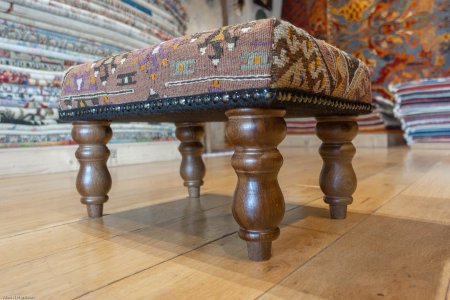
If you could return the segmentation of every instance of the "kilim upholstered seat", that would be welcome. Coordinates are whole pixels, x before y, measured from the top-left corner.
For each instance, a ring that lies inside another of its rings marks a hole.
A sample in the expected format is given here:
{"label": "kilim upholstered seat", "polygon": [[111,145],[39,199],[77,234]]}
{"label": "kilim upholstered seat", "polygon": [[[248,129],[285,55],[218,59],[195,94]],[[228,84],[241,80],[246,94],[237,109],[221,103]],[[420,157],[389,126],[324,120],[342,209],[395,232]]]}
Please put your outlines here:
{"label": "kilim upholstered seat", "polygon": [[271,251],[271,243],[279,234],[278,226],[284,214],[284,200],[276,177],[282,164],[282,156],[276,148],[286,134],[285,117],[316,116],[318,121],[317,132],[323,143],[320,149],[324,162],[320,179],[325,201],[330,204],[332,218],[344,218],[356,186],[356,178],[350,162],[356,150],[351,143],[357,132],[356,115],[371,112],[370,76],[367,68],[361,61],[285,22],[274,19],[266,19],[173,39],[154,46],[106,58],[96,62],[79,65],[68,70],[64,78],[60,106],[60,119],[74,122],[73,137],[80,146],[76,154],[81,166],[76,185],[91,217],[102,216],[103,203],[107,201],[111,180],[106,164],[109,153],[106,145],[112,135],[110,121],[175,121],[183,159],[180,171],[191,197],[198,197],[205,171],[201,156],[203,147],[200,141],[203,135],[202,122],[227,120],[227,136],[235,147],[232,164],[239,178],[233,202],[233,214],[240,226],[239,236],[248,242],[249,256],[255,260],[269,259]]}

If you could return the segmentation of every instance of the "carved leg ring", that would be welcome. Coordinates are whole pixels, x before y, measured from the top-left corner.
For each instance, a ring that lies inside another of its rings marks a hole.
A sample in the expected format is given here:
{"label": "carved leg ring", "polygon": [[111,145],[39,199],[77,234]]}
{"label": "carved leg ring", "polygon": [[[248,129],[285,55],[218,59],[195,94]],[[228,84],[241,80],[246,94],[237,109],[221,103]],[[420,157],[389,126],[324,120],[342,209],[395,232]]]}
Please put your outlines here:
{"label": "carved leg ring", "polygon": [[106,145],[112,136],[112,131],[110,127],[110,122],[104,121],[81,121],[73,123],[72,138],[77,142],[79,146],[75,154],[80,164],[80,168],[77,176],[76,187],[81,196],[81,202],[87,205],[88,216],[92,218],[101,217],[103,213],[103,205],[108,199],[107,193],[109,192],[112,183],[110,174],[107,168],[107,162],[110,152]]}
{"label": "carved leg ring", "polygon": [[205,166],[202,159],[202,155],[204,148],[201,142],[204,135],[203,125],[200,123],[193,123],[186,122],[182,123],[176,123],[176,136],[181,142],[179,149],[182,156],[182,160],[180,168],[180,174],[184,181],[184,185],[188,188],[189,198],[196,198],[200,197],[200,186],[203,185],[203,179],[205,175]]}
{"label": "carved leg ring", "polygon": [[238,176],[238,183],[235,191],[232,211],[235,219],[240,226],[239,235],[243,240],[247,241],[248,255],[251,260],[260,261],[269,259],[271,255],[271,243],[280,235],[279,225],[284,215],[285,207],[283,196],[278,181],[277,176],[283,162],[282,156],[276,147],[284,138],[286,134],[286,124],[284,120],[285,111],[273,109],[235,109],[225,112],[229,119],[227,123],[226,132],[228,138],[235,148],[235,152],[230,161]]}
{"label": "carved leg ring", "polygon": [[320,186],[324,194],[324,201],[330,205],[330,214],[332,219],[343,219],[346,217],[347,205],[351,204],[353,200],[352,195],[356,189],[357,185],[357,179],[351,163],[356,150],[351,142],[357,134],[358,128],[355,116],[333,116],[331,117],[317,117],[317,122],[316,131],[317,135],[323,142],[319,150],[319,152],[324,162],[320,176]]}

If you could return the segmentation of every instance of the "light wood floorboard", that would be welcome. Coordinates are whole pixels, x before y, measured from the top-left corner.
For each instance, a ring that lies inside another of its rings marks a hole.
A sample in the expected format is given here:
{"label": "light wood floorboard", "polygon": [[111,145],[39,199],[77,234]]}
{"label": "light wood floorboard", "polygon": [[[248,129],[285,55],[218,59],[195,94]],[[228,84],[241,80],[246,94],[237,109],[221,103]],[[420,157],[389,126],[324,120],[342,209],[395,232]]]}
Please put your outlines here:
{"label": "light wood floorboard", "polygon": [[280,150],[286,159],[279,178],[287,205],[280,238],[273,243],[273,256],[270,261],[259,263],[249,261],[246,256],[246,244],[237,237],[237,226],[231,214],[231,204],[236,178],[228,157],[206,158],[207,174],[200,200],[186,199],[186,191],[178,174],[180,160],[112,168],[113,186],[103,219],[89,220],[74,188],[76,172],[0,179],[0,296],[30,296],[38,299],[335,299],[448,299],[450,274],[450,156],[447,151],[419,150],[409,151],[405,148],[379,149],[359,149],[353,163],[360,182],[346,220],[330,220],[317,182],[322,162],[315,148],[303,149],[285,147]]}

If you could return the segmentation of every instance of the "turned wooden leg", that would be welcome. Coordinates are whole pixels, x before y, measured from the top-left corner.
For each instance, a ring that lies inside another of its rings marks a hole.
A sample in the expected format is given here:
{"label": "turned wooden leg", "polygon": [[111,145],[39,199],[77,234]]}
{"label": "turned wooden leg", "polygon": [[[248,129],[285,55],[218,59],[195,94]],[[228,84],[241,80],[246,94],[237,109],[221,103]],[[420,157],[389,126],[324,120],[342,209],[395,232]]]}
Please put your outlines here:
{"label": "turned wooden leg", "polygon": [[182,160],[180,168],[180,174],[184,181],[184,185],[188,188],[189,198],[196,198],[200,197],[200,186],[203,185],[203,179],[205,175],[205,166],[202,159],[202,155],[204,147],[201,141],[204,135],[203,125],[200,123],[193,123],[186,122],[182,123],[176,123],[176,136],[181,142],[179,149],[182,156]]}
{"label": "turned wooden leg", "polygon": [[316,131],[317,135],[323,142],[319,150],[319,152],[324,162],[320,176],[320,186],[324,194],[323,200],[330,205],[330,214],[332,219],[345,219],[347,211],[347,205],[351,204],[353,200],[352,195],[356,189],[357,185],[357,178],[352,166],[352,159],[356,151],[355,148],[351,142],[357,134],[358,128],[356,117],[350,116],[334,116],[330,117],[317,117],[317,122]]}
{"label": "turned wooden leg", "polygon": [[110,152],[106,145],[112,136],[112,131],[110,127],[110,122],[104,121],[82,121],[73,123],[72,137],[79,146],[75,154],[80,164],[80,168],[77,176],[76,187],[81,196],[81,202],[87,206],[88,216],[92,218],[101,217],[103,213],[103,205],[108,199],[107,193],[109,192],[112,183],[110,174],[107,168],[107,162]]}
{"label": "turned wooden leg", "polygon": [[282,156],[276,147],[284,138],[286,134],[286,124],[284,120],[285,111],[273,109],[235,109],[225,112],[229,119],[227,123],[226,132],[228,139],[234,146],[235,152],[230,161],[238,176],[238,181],[234,196],[232,213],[240,227],[239,236],[248,243],[248,255],[251,260],[260,261],[269,259],[271,255],[271,243],[280,235],[279,225],[284,215],[285,206],[283,196],[277,178],[278,173],[283,163]]}

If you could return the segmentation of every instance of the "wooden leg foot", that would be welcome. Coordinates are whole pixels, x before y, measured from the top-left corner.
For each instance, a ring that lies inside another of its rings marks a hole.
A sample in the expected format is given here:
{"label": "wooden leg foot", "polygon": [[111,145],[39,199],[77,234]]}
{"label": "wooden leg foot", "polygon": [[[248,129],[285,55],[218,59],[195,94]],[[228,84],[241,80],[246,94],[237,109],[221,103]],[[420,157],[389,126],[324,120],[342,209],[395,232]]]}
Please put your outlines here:
{"label": "wooden leg foot", "polygon": [[87,209],[87,212],[89,217],[92,218],[97,218],[102,216],[103,214],[103,204],[88,204],[86,205]]}
{"label": "wooden leg foot", "polygon": [[262,261],[269,260],[271,256],[271,249],[272,241],[257,241],[255,242],[251,241],[247,241],[248,255],[249,259],[253,260],[254,261]]}
{"label": "wooden leg foot", "polygon": [[190,198],[199,198],[200,196],[200,187],[194,186],[189,186],[188,189],[188,193]]}
{"label": "wooden leg foot", "polygon": [[227,123],[226,133],[230,141],[234,146],[235,152],[231,159],[232,165],[238,177],[238,181],[234,195],[232,212],[235,219],[240,226],[239,235],[243,240],[247,241],[249,258],[256,261],[267,260],[271,255],[271,243],[280,235],[278,226],[283,218],[285,207],[284,201],[277,177],[283,162],[283,158],[277,148],[286,135],[286,125],[283,117],[285,110],[265,109],[235,109],[225,112],[229,119]]}
{"label": "wooden leg foot", "polygon": [[180,174],[184,181],[184,185],[188,188],[189,198],[200,198],[200,186],[203,185],[203,179],[205,175],[205,166],[202,157],[204,147],[201,141],[204,135],[203,125],[200,123],[193,123],[185,122],[185,123],[176,123],[176,135],[180,142],[179,150],[182,156],[182,160],[180,168]]}
{"label": "wooden leg foot", "polygon": [[80,168],[77,176],[76,187],[81,196],[81,202],[87,205],[88,216],[92,218],[101,217],[103,212],[103,205],[108,199],[108,194],[112,183],[110,174],[107,167],[107,162],[110,152],[106,145],[112,136],[112,131],[110,127],[110,122],[104,121],[81,121],[73,123],[72,136],[79,146],[75,154],[80,164]]}
{"label": "wooden leg foot", "polygon": [[347,205],[330,205],[330,217],[333,219],[344,219],[346,218],[347,210]]}
{"label": "wooden leg foot", "polygon": [[317,135],[323,142],[319,150],[319,152],[324,162],[320,176],[320,186],[324,194],[324,201],[330,205],[330,215],[332,219],[345,219],[347,211],[347,205],[351,204],[353,200],[352,195],[356,189],[357,185],[357,178],[352,166],[352,159],[356,150],[351,142],[357,134],[358,128],[355,116],[333,116],[331,117],[318,117],[317,122],[316,131]]}

